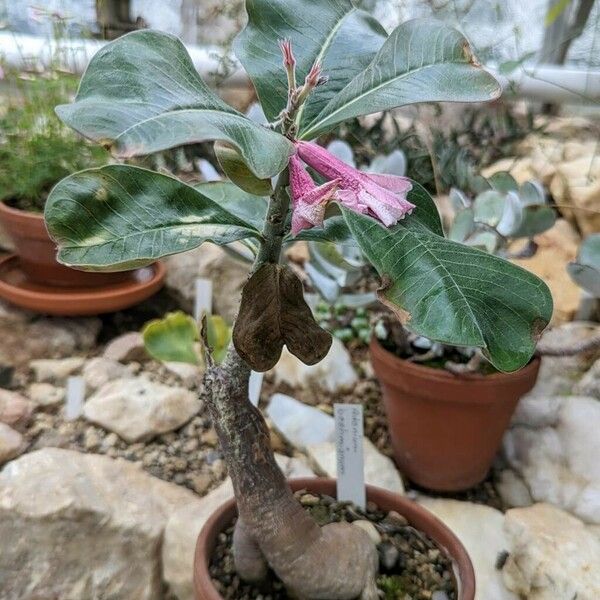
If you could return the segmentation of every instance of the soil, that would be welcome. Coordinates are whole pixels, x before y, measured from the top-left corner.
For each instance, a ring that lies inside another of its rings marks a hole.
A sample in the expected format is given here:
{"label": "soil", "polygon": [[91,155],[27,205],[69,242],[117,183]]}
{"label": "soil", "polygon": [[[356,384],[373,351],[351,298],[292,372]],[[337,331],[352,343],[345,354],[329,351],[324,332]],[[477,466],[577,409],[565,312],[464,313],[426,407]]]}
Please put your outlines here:
{"label": "soil", "polygon": [[[366,521],[372,523],[379,538],[378,548],[380,572],[377,582],[382,600],[454,600],[458,596],[450,559],[438,547],[432,539],[409,525],[404,517],[393,511],[388,513],[369,502],[365,511],[349,503],[341,503],[326,495],[313,495],[303,490],[295,494],[306,510],[322,525],[342,521],[350,522],[363,521],[361,525],[370,526]],[[271,570],[266,579],[260,586],[242,582],[236,574],[232,554],[232,540],[235,521],[219,536],[210,567],[210,571],[215,587],[226,600],[292,600],[277,577]]]}

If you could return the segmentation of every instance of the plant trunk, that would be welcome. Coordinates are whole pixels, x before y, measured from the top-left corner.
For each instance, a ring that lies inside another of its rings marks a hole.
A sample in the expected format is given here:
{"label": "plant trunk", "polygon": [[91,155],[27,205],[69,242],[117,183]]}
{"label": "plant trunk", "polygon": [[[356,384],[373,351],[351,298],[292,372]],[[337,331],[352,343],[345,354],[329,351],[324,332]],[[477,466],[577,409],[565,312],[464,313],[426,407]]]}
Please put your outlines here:
{"label": "plant trunk", "polygon": [[[295,498],[274,458],[267,426],[259,410],[250,403],[248,395],[250,368],[241,358],[232,345],[223,364],[210,366],[204,378],[204,399],[210,413],[233,484],[239,514],[239,518],[234,537],[234,553],[236,568],[243,579],[254,581],[263,579],[269,565],[284,583],[289,591],[301,600],[377,600],[375,580],[378,566],[377,551],[369,537],[363,530],[346,523],[333,523],[320,528]],[[267,263],[278,263],[290,200],[286,191],[287,173],[283,174],[272,197],[263,233],[263,243],[256,260],[254,270]]]}
{"label": "plant trunk", "polygon": [[254,581],[264,578],[268,564],[292,593],[303,600],[353,600],[360,597],[365,600],[377,599],[375,580],[378,560],[375,547],[365,531],[346,523],[336,523],[320,528],[294,497],[281,471],[276,464],[271,447],[268,429],[260,411],[251,404],[248,398],[248,383],[250,370],[232,346],[224,364],[209,369],[204,380],[204,398],[214,424],[233,485],[239,513],[239,519],[234,538],[234,553],[237,570],[243,579]]}

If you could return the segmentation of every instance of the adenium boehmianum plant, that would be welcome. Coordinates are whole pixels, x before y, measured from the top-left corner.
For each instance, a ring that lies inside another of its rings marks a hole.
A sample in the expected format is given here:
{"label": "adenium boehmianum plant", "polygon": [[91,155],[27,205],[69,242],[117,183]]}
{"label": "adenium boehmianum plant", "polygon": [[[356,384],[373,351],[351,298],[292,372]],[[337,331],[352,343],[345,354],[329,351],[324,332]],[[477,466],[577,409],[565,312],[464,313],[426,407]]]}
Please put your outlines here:
{"label": "adenium boehmianum plant", "polygon": [[[255,123],[223,102],[203,83],[183,45],[171,35],[149,30],[131,33],[103,47],[90,63],[73,104],[57,107],[59,117],[83,135],[108,147],[118,157],[133,157],[206,140],[217,140],[216,153],[232,183],[210,183],[192,187],[166,175],[121,164],[76,173],[56,185],[47,202],[46,219],[63,263],[87,270],[127,270],[208,242],[222,244],[243,240],[257,252],[233,332],[233,344],[221,365],[204,356],[208,365],[201,387],[232,478],[240,516],[234,535],[235,565],[243,579],[260,580],[270,566],[298,599],[376,599],[377,553],[362,530],[340,522],[320,528],[294,498],[274,460],[263,416],[247,401],[250,369],[267,370],[275,365],[284,345],[307,364],[318,362],[328,351],[331,337],[318,326],[304,300],[300,281],[281,261],[282,247],[296,240],[327,242],[354,239],[382,277],[379,297],[416,333],[450,344],[479,347],[499,370],[514,371],[530,361],[538,336],[550,319],[553,304],[546,285],[533,275],[501,259],[446,239],[433,201],[418,183],[401,177],[374,175],[353,170],[311,141],[347,119],[416,102],[493,100],[501,93],[495,79],[479,66],[462,34],[436,21],[405,22],[388,35],[378,22],[347,0],[247,0],[248,24],[236,40],[235,52],[252,79],[269,125]],[[326,180],[314,183],[305,166]]]}

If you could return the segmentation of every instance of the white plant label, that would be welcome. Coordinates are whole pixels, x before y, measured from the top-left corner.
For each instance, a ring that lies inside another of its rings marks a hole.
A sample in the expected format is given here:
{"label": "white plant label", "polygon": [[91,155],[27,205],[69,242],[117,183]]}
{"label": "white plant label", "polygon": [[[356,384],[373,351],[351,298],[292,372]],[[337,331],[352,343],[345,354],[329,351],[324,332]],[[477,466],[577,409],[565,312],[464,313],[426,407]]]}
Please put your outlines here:
{"label": "white plant label", "polygon": [[65,414],[65,418],[69,421],[76,420],[82,413],[85,396],[86,383],[83,377],[69,377],[67,381],[67,388]]}
{"label": "white plant label", "polygon": [[212,303],[213,285],[211,280],[202,278],[197,278],[195,284],[195,294],[194,317],[197,322],[199,322],[203,314],[212,314]]}
{"label": "white plant label", "polygon": [[363,405],[351,404],[334,404],[337,470],[337,500],[342,501],[350,501],[364,509],[366,505],[366,493],[364,477],[363,440]]}
{"label": "white plant label", "polygon": [[252,404],[257,407],[259,403],[262,386],[264,375],[264,373],[260,372],[252,371],[250,376],[249,383],[249,399]]}

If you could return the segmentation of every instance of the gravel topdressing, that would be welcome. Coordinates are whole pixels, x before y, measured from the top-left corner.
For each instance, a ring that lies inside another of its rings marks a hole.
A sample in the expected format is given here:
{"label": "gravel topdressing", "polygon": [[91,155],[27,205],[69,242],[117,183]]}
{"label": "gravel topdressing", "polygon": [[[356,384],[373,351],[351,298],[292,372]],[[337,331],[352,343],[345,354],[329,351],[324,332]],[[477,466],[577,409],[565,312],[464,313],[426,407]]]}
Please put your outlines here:
{"label": "gravel topdressing", "polygon": [[[379,537],[378,550],[380,566],[378,585],[382,600],[457,600],[456,587],[450,560],[428,536],[410,526],[404,517],[393,511],[388,513],[369,502],[364,512],[350,503],[339,503],[330,496],[311,494],[301,490],[295,495],[320,525],[340,521],[354,522],[363,521],[362,525],[369,529],[373,525]],[[269,572],[267,579],[259,586],[242,582],[236,574],[233,560],[232,543],[235,521],[219,535],[210,567],[210,573],[216,588],[226,600],[294,600],[286,592],[281,582],[273,572]]]}

